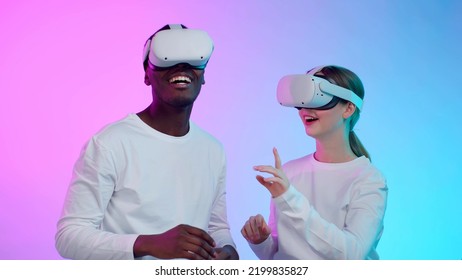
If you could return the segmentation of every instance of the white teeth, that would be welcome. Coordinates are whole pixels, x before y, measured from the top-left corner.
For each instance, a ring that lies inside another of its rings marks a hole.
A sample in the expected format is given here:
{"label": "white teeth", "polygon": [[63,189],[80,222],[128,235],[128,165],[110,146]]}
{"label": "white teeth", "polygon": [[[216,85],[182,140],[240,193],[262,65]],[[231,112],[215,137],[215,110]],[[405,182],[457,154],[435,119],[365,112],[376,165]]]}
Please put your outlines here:
{"label": "white teeth", "polygon": [[172,78],[169,81],[169,83],[179,82],[182,83],[191,83],[191,79],[189,77],[185,76],[176,76]]}
{"label": "white teeth", "polygon": [[317,118],[308,116],[306,116],[305,119],[305,121],[309,122],[317,120]]}

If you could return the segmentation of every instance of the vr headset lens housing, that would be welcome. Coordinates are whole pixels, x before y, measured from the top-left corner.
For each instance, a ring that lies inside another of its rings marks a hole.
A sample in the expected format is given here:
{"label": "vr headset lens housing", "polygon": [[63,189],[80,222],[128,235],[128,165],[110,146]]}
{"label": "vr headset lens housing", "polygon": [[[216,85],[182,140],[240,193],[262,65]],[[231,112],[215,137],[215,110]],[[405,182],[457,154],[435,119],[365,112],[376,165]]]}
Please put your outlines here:
{"label": "vr headset lens housing", "polygon": [[158,68],[167,68],[182,63],[186,63],[195,68],[204,69],[213,51],[213,42],[207,33],[201,30],[187,29],[168,29],[157,32],[146,44],[144,54],[144,61],[148,56],[149,63]]}
{"label": "vr headset lens housing", "polygon": [[363,100],[350,90],[344,88],[331,83],[325,79],[310,75],[302,74],[297,75],[292,75],[284,76],[279,82],[277,88],[277,100],[283,106],[300,108],[321,109],[329,109],[333,107],[342,99],[352,102],[361,111]]}

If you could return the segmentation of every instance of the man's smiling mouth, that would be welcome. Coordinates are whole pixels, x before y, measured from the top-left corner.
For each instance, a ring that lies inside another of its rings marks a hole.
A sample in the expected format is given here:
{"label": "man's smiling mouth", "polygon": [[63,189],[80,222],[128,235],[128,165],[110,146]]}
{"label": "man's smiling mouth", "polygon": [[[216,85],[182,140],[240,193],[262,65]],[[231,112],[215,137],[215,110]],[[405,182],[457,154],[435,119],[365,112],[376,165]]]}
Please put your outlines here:
{"label": "man's smiling mouth", "polygon": [[187,76],[182,75],[180,76],[175,76],[169,79],[169,83],[172,84],[190,84],[192,79]]}

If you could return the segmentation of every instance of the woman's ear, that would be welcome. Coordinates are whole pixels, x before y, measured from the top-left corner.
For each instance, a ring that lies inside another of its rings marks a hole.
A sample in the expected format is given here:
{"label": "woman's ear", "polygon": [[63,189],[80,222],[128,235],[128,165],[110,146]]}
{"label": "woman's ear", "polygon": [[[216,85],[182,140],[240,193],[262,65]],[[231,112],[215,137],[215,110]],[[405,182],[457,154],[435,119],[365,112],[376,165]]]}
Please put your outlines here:
{"label": "woman's ear", "polygon": [[346,108],[345,106],[345,110],[343,114],[343,118],[346,119],[347,119],[353,115],[356,110],[356,106],[351,102],[348,102]]}

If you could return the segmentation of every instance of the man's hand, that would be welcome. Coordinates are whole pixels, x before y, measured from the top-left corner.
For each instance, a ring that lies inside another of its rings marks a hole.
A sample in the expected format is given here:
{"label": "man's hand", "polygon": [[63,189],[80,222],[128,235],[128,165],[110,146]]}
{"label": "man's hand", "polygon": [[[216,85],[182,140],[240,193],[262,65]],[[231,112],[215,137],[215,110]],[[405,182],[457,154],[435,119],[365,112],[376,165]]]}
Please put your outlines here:
{"label": "man's hand", "polygon": [[201,229],[187,225],[179,225],[161,234],[149,235],[140,235],[136,240],[134,246],[134,257],[140,257],[150,255],[160,259],[166,259],[181,258],[197,260],[209,260],[215,257],[215,243],[208,233],[207,233]]}
{"label": "man's hand", "polygon": [[259,244],[267,239],[271,232],[271,228],[267,224],[264,219],[262,215],[258,214],[258,215],[250,217],[241,230],[241,233],[245,239],[249,242],[253,244]]}
{"label": "man's hand", "polygon": [[215,249],[215,258],[212,259],[216,260],[238,260],[239,258],[239,256],[235,248],[230,245],[225,245],[224,247]]}

